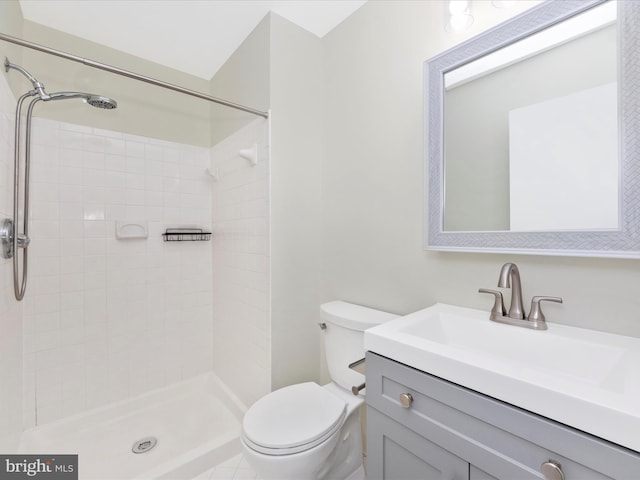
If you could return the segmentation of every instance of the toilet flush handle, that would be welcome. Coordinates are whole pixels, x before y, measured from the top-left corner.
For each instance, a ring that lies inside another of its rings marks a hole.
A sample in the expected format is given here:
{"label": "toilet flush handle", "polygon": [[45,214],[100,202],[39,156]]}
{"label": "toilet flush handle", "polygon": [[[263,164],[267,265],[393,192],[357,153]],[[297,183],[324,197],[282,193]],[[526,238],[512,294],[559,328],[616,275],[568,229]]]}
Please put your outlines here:
{"label": "toilet flush handle", "polygon": [[352,386],[351,391],[352,389],[352,393],[356,396],[360,394],[358,393],[366,387],[365,383],[363,383],[357,386]]}

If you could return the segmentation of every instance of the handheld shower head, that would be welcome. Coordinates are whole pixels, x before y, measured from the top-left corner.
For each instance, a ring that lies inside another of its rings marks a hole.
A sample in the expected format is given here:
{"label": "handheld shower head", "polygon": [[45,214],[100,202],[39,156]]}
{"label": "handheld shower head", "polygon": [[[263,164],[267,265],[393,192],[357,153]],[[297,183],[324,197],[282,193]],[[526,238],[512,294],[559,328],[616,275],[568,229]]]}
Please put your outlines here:
{"label": "handheld shower head", "polygon": [[61,100],[75,98],[83,99],[86,103],[94,107],[105,109],[114,109],[118,106],[116,101],[108,97],[82,92],[57,92],[49,95],[49,100]]}
{"label": "handheld shower head", "polygon": [[5,57],[4,63],[5,71],[12,69],[19,71],[23,75],[32,83],[34,90],[31,95],[38,94],[40,99],[44,101],[65,99],[74,98],[80,98],[90,105],[102,109],[113,109],[117,108],[117,102],[110,98],[93,94],[81,92],[59,92],[51,94],[47,94],[44,89],[44,85],[40,82],[21,66],[12,63]]}
{"label": "handheld shower head", "polygon": [[89,95],[86,101],[91,106],[103,109],[113,109],[117,108],[117,102],[110,98],[104,96],[96,95]]}

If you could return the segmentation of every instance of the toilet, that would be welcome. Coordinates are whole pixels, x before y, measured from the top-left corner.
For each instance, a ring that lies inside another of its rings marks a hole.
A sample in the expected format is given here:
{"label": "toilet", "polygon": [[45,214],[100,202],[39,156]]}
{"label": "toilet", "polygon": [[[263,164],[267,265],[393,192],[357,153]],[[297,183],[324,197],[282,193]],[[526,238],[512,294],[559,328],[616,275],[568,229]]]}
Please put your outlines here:
{"label": "toilet", "polygon": [[326,358],[332,382],[323,386],[313,382],[294,384],[275,391],[260,399],[248,409],[243,419],[241,440],[244,457],[261,479],[272,480],[361,480],[365,478],[362,460],[362,433],[360,419],[360,407],[364,404],[363,391],[357,396],[352,393],[351,388],[364,383],[364,376],[348,367],[352,363],[364,357],[364,330],[394,318],[396,315],[340,301],[331,301],[320,306]]}

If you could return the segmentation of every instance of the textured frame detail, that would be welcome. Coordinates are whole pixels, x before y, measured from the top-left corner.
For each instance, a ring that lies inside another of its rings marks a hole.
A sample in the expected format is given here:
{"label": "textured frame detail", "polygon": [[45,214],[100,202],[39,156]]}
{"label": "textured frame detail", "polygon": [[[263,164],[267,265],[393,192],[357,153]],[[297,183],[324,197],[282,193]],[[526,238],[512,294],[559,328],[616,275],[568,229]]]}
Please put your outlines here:
{"label": "textured frame detail", "polygon": [[640,0],[618,0],[619,74],[619,154],[621,183],[620,228],[614,231],[497,232],[443,232],[444,218],[443,156],[443,79],[446,72],[603,3],[608,0],[549,0],[427,61],[424,66],[425,82],[425,211],[427,216],[424,235],[425,249],[430,250],[603,257],[640,258],[640,134],[640,58],[637,53],[640,49]]}

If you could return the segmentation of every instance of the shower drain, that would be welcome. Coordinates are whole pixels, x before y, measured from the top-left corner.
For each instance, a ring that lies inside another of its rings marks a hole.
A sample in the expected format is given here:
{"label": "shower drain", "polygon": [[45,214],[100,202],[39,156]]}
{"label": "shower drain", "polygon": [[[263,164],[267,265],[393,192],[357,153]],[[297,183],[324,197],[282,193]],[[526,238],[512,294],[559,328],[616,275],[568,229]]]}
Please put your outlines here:
{"label": "shower drain", "polygon": [[139,440],[134,443],[132,447],[132,452],[136,454],[146,453],[147,452],[155,447],[157,443],[157,439],[154,437],[146,437]]}

